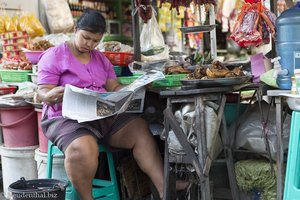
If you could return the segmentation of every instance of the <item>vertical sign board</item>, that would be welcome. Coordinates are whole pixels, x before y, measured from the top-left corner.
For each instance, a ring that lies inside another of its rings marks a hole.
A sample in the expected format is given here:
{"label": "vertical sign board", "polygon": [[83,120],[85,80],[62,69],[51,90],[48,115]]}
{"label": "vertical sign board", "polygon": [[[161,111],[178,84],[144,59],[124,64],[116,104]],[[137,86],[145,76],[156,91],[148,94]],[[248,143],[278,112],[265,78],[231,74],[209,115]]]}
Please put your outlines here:
{"label": "vertical sign board", "polygon": [[300,73],[300,51],[294,51],[294,74]]}

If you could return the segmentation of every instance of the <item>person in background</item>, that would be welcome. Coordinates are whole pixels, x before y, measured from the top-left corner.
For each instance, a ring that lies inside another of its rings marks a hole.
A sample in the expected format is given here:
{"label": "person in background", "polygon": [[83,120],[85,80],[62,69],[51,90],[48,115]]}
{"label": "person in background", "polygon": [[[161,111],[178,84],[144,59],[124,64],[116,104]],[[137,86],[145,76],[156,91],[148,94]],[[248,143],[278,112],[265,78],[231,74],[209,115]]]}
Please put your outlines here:
{"label": "person in background", "polygon": [[[44,102],[41,126],[47,138],[61,149],[65,155],[65,167],[67,175],[80,196],[81,200],[92,200],[92,180],[95,176],[98,165],[98,143],[102,144],[115,148],[132,149],[133,155],[139,166],[151,179],[158,191],[161,198],[163,193],[163,163],[156,143],[145,121],[136,115],[125,113],[115,116],[99,120],[81,123],[73,120],[62,117],[62,103],[65,85],[70,84],[82,88],[87,88],[95,91],[102,92],[118,91],[123,86],[118,83],[113,68],[113,66],[103,54],[94,49],[99,43],[105,32],[106,26],[104,17],[96,11],[86,10],[78,21],[75,30],[75,38],[72,40],[47,50],[41,57],[38,63],[38,96]],[[177,188],[180,189],[187,187],[187,183],[177,182]]]}

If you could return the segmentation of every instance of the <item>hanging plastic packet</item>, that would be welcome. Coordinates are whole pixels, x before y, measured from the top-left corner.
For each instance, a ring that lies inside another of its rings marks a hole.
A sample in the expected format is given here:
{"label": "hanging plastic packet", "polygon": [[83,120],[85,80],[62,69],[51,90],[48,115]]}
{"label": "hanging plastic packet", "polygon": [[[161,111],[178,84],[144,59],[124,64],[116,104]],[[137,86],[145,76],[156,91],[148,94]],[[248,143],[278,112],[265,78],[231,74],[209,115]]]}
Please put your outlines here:
{"label": "hanging plastic packet", "polygon": [[3,17],[5,21],[5,28],[6,32],[12,32],[17,31],[17,28],[14,23],[12,19],[12,17],[11,19],[8,15],[4,15]]}
{"label": "hanging plastic packet", "polygon": [[263,5],[263,0],[245,0],[245,4],[243,6],[239,15],[236,23],[234,26],[232,34],[228,38],[233,39],[236,43],[242,47],[247,48],[251,46],[259,46],[263,44],[268,44],[270,41],[270,32],[273,36],[276,34],[275,25],[276,16],[269,10]]}
{"label": "hanging plastic packet", "polygon": [[142,55],[142,61],[153,61],[167,59],[169,58],[169,48],[165,43],[163,36],[156,19],[156,13],[154,9],[152,9],[152,16],[150,20],[149,19],[147,23],[144,23],[141,33],[140,38],[141,49]]}
{"label": "hanging plastic packet", "polygon": [[25,14],[21,15],[20,20],[20,26],[22,30],[27,32],[30,37],[32,38],[40,36],[42,36],[45,34],[45,30],[38,19],[32,14],[30,13]]}
{"label": "hanging plastic packet", "polygon": [[20,21],[19,16],[15,15],[12,17],[12,21],[17,30],[20,31],[22,30],[20,26]]}

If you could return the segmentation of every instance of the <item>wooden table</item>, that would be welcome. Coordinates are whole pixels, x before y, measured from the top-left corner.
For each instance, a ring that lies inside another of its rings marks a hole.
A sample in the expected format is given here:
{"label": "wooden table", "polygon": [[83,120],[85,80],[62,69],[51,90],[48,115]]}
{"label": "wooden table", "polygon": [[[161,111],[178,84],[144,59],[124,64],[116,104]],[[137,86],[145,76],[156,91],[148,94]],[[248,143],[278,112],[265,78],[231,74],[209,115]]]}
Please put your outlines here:
{"label": "wooden table", "polygon": [[[216,130],[213,136],[213,142],[219,132],[220,125],[222,126],[221,131],[223,141],[224,149],[226,152],[227,166],[230,179],[230,183],[233,199],[239,200],[239,195],[234,172],[232,156],[227,133],[226,121],[223,116],[226,99],[225,93],[233,91],[233,87],[229,86],[227,87],[219,87],[184,90],[172,90],[160,91],[160,97],[167,97],[167,107],[164,111],[165,122],[165,140],[167,140],[170,128],[172,129],[184,150],[187,156],[175,157],[169,154],[168,142],[165,142],[164,176],[164,200],[171,199],[175,199],[175,180],[173,176],[170,176],[169,164],[173,162],[190,163],[194,166],[196,172],[200,180],[201,190],[201,199],[211,199],[210,187],[208,174],[212,160],[209,155],[206,142],[205,117],[204,107],[206,101],[217,101],[219,106],[217,114],[218,117]],[[172,108],[175,103],[193,103],[195,106],[195,131],[197,139],[198,151],[198,155],[195,154],[194,151],[188,142],[186,136],[183,132],[174,116]]]}

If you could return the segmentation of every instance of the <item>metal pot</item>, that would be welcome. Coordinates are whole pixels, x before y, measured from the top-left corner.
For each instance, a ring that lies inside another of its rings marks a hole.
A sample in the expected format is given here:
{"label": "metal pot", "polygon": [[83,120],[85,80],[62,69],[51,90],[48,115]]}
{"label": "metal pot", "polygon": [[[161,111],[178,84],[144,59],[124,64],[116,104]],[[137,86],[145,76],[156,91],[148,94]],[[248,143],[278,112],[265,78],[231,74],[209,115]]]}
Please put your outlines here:
{"label": "metal pot", "polygon": [[185,53],[181,52],[177,52],[173,51],[174,52],[170,52],[169,55],[171,60],[176,60],[181,62],[185,60],[186,56],[187,57],[189,56]]}

